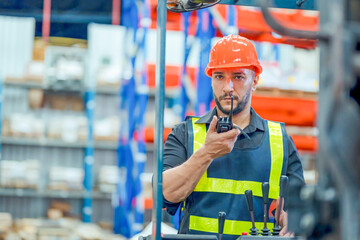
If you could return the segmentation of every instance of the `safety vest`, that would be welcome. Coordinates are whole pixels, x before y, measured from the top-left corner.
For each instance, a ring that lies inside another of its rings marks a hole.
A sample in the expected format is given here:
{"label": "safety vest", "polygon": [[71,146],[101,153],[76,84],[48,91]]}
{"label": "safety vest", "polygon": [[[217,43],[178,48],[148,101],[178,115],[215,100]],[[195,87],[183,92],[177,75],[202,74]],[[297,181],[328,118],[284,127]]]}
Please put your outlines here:
{"label": "safety vest", "polygon": [[[269,182],[269,199],[278,199],[280,177],[282,173],[284,156],[284,141],[283,137],[284,125],[281,123],[266,121],[265,133],[260,145],[255,148],[247,149],[237,149],[236,147],[229,153],[219,158],[214,159],[196,186],[192,194],[188,197],[184,203],[184,217],[188,218],[183,220],[188,227],[185,232],[192,234],[218,233],[218,212],[223,211],[227,214],[225,222],[223,240],[235,239],[244,232],[248,232],[252,225],[250,215],[247,208],[244,192],[251,189],[254,197],[254,211],[256,226],[259,230],[263,227],[263,217],[262,182]],[[187,119],[189,141],[188,152],[189,157],[195,152],[204,144],[206,135],[206,124],[197,124],[196,122],[199,118],[192,117]],[[271,229],[273,224],[268,224],[268,228]]]}

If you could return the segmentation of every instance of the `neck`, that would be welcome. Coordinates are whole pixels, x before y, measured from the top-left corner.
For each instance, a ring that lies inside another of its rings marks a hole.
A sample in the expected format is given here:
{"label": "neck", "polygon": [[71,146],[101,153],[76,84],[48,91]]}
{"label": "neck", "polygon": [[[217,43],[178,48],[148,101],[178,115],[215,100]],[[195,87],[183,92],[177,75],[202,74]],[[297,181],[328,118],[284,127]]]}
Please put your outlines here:
{"label": "neck", "polygon": [[[242,129],[243,129],[249,125],[250,123],[251,116],[250,111],[250,104],[248,104],[241,112],[235,115],[234,114],[232,119],[233,123],[240,127]],[[230,117],[226,114],[225,114],[222,112],[217,108],[217,116],[219,119],[219,116],[225,116]]]}

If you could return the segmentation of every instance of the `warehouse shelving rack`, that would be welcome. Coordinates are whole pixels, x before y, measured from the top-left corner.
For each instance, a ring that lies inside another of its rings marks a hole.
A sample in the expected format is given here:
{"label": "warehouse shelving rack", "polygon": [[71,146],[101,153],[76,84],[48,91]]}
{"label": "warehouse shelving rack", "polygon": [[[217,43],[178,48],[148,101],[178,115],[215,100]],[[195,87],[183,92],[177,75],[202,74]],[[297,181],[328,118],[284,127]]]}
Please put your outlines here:
{"label": "warehouse shelving rack", "polygon": [[[100,192],[96,190],[91,190],[94,181],[91,180],[93,170],[88,168],[85,174],[85,183],[87,180],[87,190],[79,191],[75,192],[71,191],[59,191],[40,189],[0,189],[0,196],[5,200],[11,201],[18,205],[15,199],[22,198],[29,199],[30,202],[38,201],[42,202],[38,208],[37,213],[28,214],[24,212],[13,217],[39,217],[44,215],[45,204],[53,199],[66,200],[76,207],[75,212],[81,212],[80,208],[88,207],[88,214],[92,200],[97,201],[97,205],[100,203],[96,212],[99,213],[103,207],[109,208],[103,216],[108,215],[106,221],[113,221],[111,205],[113,194]],[[116,151],[118,146],[117,142],[91,141],[93,142],[80,141],[72,143],[65,142],[61,140],[45,138],[37,139],[30,138],[8,137],[1,137],[0,147],[4,145],[16,151],[21,147],[28,149],[44,149],[39,152],[51,149],[61,154],[62,151],[79,152],[84,152],[87,147],[91,155],[98,159],[100,154],[97,154],[97,152],[105,153],[113,159],[112,165],[116,165]],[[17,89],[25,92],[29,89],[41,89],[47,92],[52,92],[55,90],[41,84],[28,81],[22,82],[3,82],[0,87]],[[114,88],[99,86],[93,93],[97,96],[95,101],[101,101],[102,99],[107,102],[113,101],[114,104],[118,96],[118,89]],[[85,91],[67,89],[59,91],[64,94],[85,94]],[[152,156],[154,149],[154,143],[147,143],[146,148],[147,154]],[[92,214],[95,221],[98,220],[95,213],[85,215],[83,220],[90,223]],[[146,164],[147,172],[152,172],[152,164]],[[155,93],[153,89],[149,93],[149,97],[153,98]],[[73,202],[84,201],[83,207]],[[3,205],[5,209],[9,207],[8,203]],[[172,92],[167,97],[173,97]],[[88,113],[88,118],[94,113]],[[98,171],[99,164],[95,164]],[[114,113],[118,109],[114,108]],[[84,106],[90,106],[85,103]],[[86,157],[84,153],[84,162]],[[0,123],[2,122],[2,117]]]}
{"label": "warehouse shelving rack", "polygon": [[[80,92],[71,90],[63,90],[62,93],[79,94],[85,94],[84,101],[85,111],[88,121],[88,140],[81,142],[70,143],[59,140],[42,138],[40,139],[9,137],[2,137],[1,141],[1,145],[7,148],[2,147],[1,155],[3,159],[22,154],[20,148],[24,149],[24,157],[32,157],[41,155],[43,159],[39,158],[41,167],[45,168],[50,167],[43,163],[49,158],[51,153],[57,155],[56,160],[52,162],[61,166],[64,159],[61,158],[71,155],[71,163],[67,162],[66,165],[70,166],[74,165],[80,167],[82,166],[81,161],[73,162],[83,155],[84,171],[84,191],[63,191],[45,190],[44,183],[40,183],[39,189],[1,189],[0,192],[3,210],[7,210],[13,213],[15,218],[22,217],[42,217],[47,206],[45,205],[52,199],[68,200],[75,207],[74,212],[80,214],[82,208],[83,218],[83,222],[90,222],[92,216],[104,210],[104,206],[108,206],[108,211],[101,216],[109,215],[106,220],[112,222],[112,212],[111,205],[112,195],[108,193],[93,191],[93,171],[94,159],[100,158],[95,151],[107,152],[106,156],[111,156],[112,164],[115,165],[117,144],[116,142],[98,142],[94,143],[92,134],[96,91],[85,92],[87,91]],[[26,93],[27,89],[34,88],[39,88],[45,91],[53,91],[36,83],[3,83],[0,87],[5,89],[10,88],[17,89]],[[25,204],[21,212],[22,207],[17,204],[20,197],[29,200],[27,205],[32,206],[37,205],[37,210],[30,210]],[[93,211],[92,206],[92,200],[100,203],[99,209]],[[41,169],[40,174],[44,178],[44,172],[49,169]],[[83,208],[79,204],[79,200],[83,200]],[[0,110],[5,102],[1,101]],[[2,99],[7,100],[4,96],[2,91]],[[116,99],[117,95],[111,96]],[[0,124],[3,122],[1,117]],[[95,217],[94,220],[100,220]],[[21,160],[16,158],[13,160]]]}

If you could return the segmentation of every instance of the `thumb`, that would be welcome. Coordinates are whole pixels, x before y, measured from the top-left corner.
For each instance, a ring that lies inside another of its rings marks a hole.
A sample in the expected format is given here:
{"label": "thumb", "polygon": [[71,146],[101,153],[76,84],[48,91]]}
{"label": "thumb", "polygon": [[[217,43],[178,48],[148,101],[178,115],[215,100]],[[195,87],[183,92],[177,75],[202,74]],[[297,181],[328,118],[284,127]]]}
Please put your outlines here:
{"label": "thumb", "polygon": [[208,131],[208,133],[216,132],[216,126],[218,121],[217,116],[213,116],[213,118],[210,124]]}

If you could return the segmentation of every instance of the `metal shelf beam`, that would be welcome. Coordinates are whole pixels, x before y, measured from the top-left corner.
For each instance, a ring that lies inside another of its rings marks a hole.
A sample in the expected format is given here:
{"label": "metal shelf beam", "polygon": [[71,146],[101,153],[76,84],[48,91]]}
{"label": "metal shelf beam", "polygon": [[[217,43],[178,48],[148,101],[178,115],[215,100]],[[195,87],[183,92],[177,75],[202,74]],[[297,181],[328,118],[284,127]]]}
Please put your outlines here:
{"label": "metal shelf beam", "polygon": [[82,199],[92,197],[90,198],[97,199],[106,199],[111,200],[111,193],[105,193],[97,191],[92,192],[92,194],[88,194],[84,191],[67,191],[51,190],[39,191],[41,190],[29,189],[17,188],[15,189],[10,188],[6,189],[0,189],[0,196],[5,197],[21,197],[44,198],[51,198],[74,199]]}
{"label": "metal shelf beam", "polygon": [[[74,148],[85,148],[86,144],[85,142],[81,142],[69,143],[59,140],[51,139],[46,139],[46,138],[38,140],[22,138],[10,137],[2,137],[1,142],[2,144],[7,145],[17,145],[21,146],[23,145],[40,147],[38,146],[47,147],[53,147]],[[117,148],[117,143],[115,142],[99,142],[95,141],[94,144],[94,148],[96,149],[107,150],[116,150]],[[152,143],[147,143],[146,146],[146,150],[151,152],[154,151],[154,144]]]}
{"label": "metal shelf beam", "polygon": [[[55,91],[55,89],[52,89],[43,85],[39,83],[33,82],[5,82],[4,85],[7,86],[11,87],[28,88],[35,88],[42,89],[46,91]],[[113,87],[97,86],[96,89],[96,94],[111,95],[118,95],[119,93],[119,88],[117,87]],[[167,90],[166,95],[167,98],[173,98],[177,97],[179,93],[178,89],[174,90]],[[155,89],[150,88],[148,94],[149,97],[155,97]],[[85,92],[85,88],[84,90],[77,91],[73,89],[64,89],[63,92]]]}
{"label": "metal shelf beam", "polygon": [[[276,8],[294,9],[309,10],[317,10],[317,0],[305,0],[307,1],[299,0],[288,1],[280,0],[272,0],[274,1],[269,1],[271,5],[269,6]],[[250,6],[254,7],[259,6],[259,0],[221,0],[219,4],[235,5]]]}
{"label": "metal shelf beam", "polygon": [[[111,24],[112,19],[111,15],[107,15],[85,14],[79,14],[59,13],[52,11],[50,18],[51,23],[61,23],[82,24],[86,24],[91,22],[100,23]],[[19,17],[30,17],[34,18],[38,22],[42,22],[43,20],[43,13],[41,12],[27,12],[21,11],[7,10],[1,9],[0,11],[0,15]]]}

